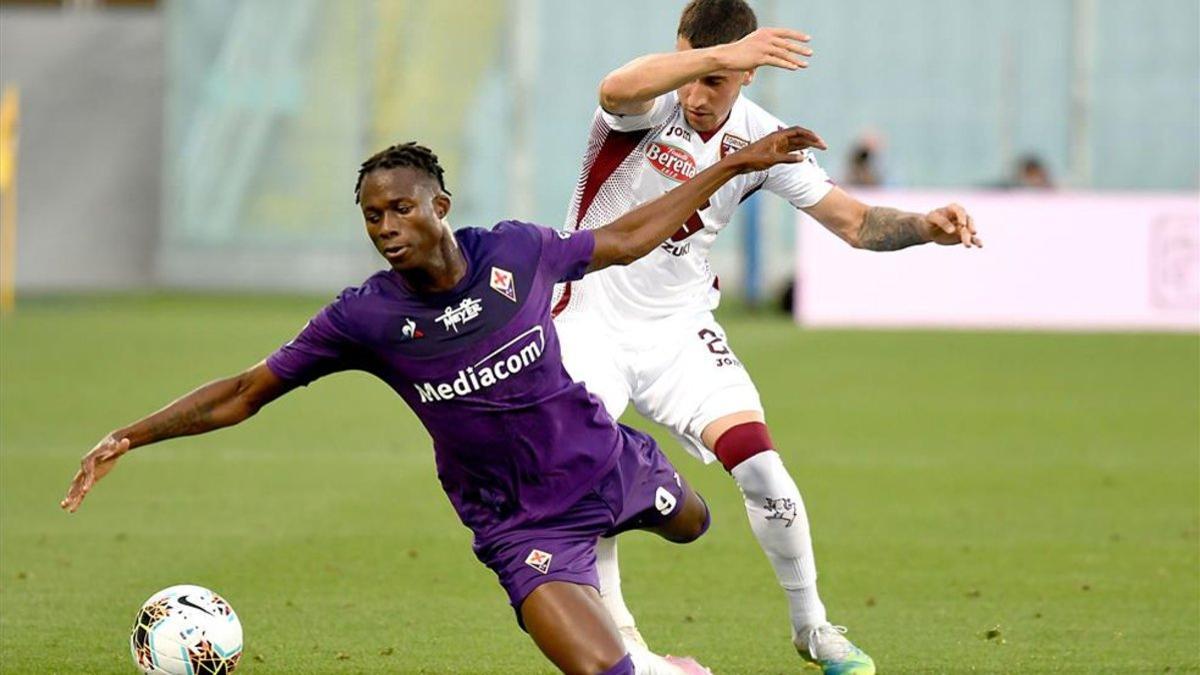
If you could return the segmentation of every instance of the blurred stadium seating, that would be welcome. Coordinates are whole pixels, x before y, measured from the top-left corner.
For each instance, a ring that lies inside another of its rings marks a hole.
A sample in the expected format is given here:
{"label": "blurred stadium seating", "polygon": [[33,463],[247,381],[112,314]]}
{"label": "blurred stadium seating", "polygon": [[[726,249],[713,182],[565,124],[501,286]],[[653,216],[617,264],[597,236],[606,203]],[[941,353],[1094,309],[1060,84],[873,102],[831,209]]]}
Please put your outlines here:
{"label": "blurred stadium seating", "polygon": [[[397,140],[422,139],[443,156],[456,199],[455,224],[487,224],[507,215],[558,225],[574,182],[597,82],[604,73],[640,52],[668,48],[680,2],[559,3],[537,0],[460,2],[292,0],[174,0],[167,2],[0,2],[0,80],[21,89],[23,111],[17,282],[22,291],[169,286],[324,290],[349,283],[376,264],[360,233],[349,189],[357,162],[375,148]],[[799,26],[815,35],[814,68],[802,73],[763,72],[749,92],[782,116],[820,131],[834,149],[822,160],[835,178],[846,175],[848,149],[865,129],[886,138],[889,185],[897,189],[994,185],[1006,178],[1019,157],[1034,151],[1066,189],[1196,191],[1200,98],[1195,28],[1200,10],[1194,0],[1069,0],[792,3],[766,0],[755,3],[763,23]],[[790,209],[769,198],[762,203],[755,269],[772,289],[790,278],[793,227]],[[742,287],[746,245],[724,236],[714,258],[728,288]],[[86,217],[86,233],[62,224]]]}

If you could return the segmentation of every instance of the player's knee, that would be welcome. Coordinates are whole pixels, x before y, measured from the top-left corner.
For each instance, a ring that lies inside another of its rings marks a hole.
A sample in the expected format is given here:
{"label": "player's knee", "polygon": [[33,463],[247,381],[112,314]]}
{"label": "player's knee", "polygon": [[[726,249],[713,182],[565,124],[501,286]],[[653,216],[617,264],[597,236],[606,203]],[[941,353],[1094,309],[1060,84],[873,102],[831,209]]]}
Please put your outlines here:
{"label": "player's knee", "polygon": [[701,514],[698,526],[692,531],[692,535],[688,542],[695,541],[705,534],[709,530],[711,523],[711,512],[706,502],[699,493],[694,493],[700,505],[700,510]]}
{"label": "player's knee", "polygon": [[689,507],[680,513],[671,523],[664,535],[670,542],[684,544],[694,542],[707,532],[711,524],[711,513],[705,500],[698,493],[690,492]]}
{"label": "player's knee", "polygon": [[730,472],[746,498],[756,502],[767,497],[776,498],[798,498],[798,487],[784,465],[782,459],[776,451],[772,450],[754,455],[741,463]]}
{"label": "player's knee", "polygon": [[741,424],[732,427],[725,431],[714,443],[713,451],[726,470],[732,473],[735,469],[751,458],[766,452],[774,450],[774,446],[765,423],[755,421]]}

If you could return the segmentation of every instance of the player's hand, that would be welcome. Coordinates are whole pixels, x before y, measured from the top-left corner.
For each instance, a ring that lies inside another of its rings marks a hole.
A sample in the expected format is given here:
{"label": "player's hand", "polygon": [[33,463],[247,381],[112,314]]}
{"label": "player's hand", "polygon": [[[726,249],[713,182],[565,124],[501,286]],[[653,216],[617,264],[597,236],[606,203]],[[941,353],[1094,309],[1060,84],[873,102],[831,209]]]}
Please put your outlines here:
{"label": "player's hand", "polygon": [[727,69],[748,71],[761,66],[772,66],[794,71],[801,68],[807,68],[808,64],[804,57],[811,57],[814,52],[804,44],[810,40],[810,36],[799,31],[783,28],[761,28],[738,41],[719,47],[722,65]]}
{"label": "player's hand", "polygon": [[765,170],[778,164],[803,162],[804,157],[800,151],[809,148],[827,149],[826,143],[815,133],[799,126],[795,126],[779,130],[761,138],[725,158],[729,161],[734,162],[741,173]]}
{"label": "player's hand", "polygon": [[932,211],[925,215],[925,220],[930,241],[943,245],[956,245],[960,244],[968,248],[984,246],[978,236],[973,219],[961,205],[951,204]]}
{"label": "player's hand", "polygon": [[81,459],[81,467],[73,479],[65,497],[60,503],[61,508],[73,513],[77,510],[83,499],[96,483],[113,469],[117,460],[130,449],[130,442],[128,438],[119,439],[111,434],[101,441]]}

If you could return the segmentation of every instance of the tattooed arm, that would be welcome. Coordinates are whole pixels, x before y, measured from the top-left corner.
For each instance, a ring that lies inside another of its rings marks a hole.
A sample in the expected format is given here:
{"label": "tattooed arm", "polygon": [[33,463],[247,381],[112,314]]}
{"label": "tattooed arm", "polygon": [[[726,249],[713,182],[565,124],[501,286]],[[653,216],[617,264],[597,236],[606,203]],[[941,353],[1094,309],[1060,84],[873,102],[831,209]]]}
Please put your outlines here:
{"label": "tattooed arm", "polygon": [[199,434],[240,423],[254,414],[263,406],[285,393],[288,387],[261,362],[242,373],[205,384],[158,411],[124,428],[114,431],[112,435],[119,439],[129,439],[131,448],[181,436]]}
{"label": "tattooed arm", "polygon": [[132,448],[176,437],[199,434],[240,423],[254,414],[263,406],[287,392],[291,388],[270,371],[263,361],[238,375],[209,383],[178,399],[162,409],[130,425],[111,432],[81,460],[81,465],[60,505],[73,513],[92,486],[112,469],[118,459]]}
{"label": "tattooed arm", "polygon": [[828,229],[854,247],[874,251],[893,251],[924,243],[933,242],[944,245],[982,246],[975,229],[973,220],[961,206],[954,204],[940,208],[923,215],[880,206],[866,206],[839,188],[834,188],[828,195],[806,212]]}
{"label": "tattooed arm", "polygon": [[924,218],[918,214],[903,212],[892,208],[875,206],[867,209],[858,232],[858,247],[869,250],[880,251],[892,251],[927,242]]}

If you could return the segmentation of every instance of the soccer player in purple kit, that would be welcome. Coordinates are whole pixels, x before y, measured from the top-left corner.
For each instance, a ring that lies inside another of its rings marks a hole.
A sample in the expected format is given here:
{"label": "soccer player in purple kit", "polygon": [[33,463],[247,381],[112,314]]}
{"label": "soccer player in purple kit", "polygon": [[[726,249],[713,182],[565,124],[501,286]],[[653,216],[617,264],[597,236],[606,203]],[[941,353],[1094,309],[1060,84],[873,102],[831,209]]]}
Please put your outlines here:
{"label": "soccer player in purple kit", "polygon": [[[491,229],[451,229],[446,217],[452,204],[435,154],[414,143],[393,146],[369,158],[360,169],[356,191],[370,239],[391,265],[358,287],[347,289],[315,316],[294,340],[242,373],[204,385],[157,412],[109,434],[86,455],[60,506],[73,513],[87,494],[128,450],[174,437],[197,434],[240,423],[283,394],[339,370],[364,370],[384,380],[414,411],[433,439],[438,478],[461,520],[474,534],[475,555],[498,575],[521,624],[549,660],[566,673],[634,673],[635,663],[599,596],[594,549],[598,536],[644,528],[674,542],[690,542],[704,533],[710,520],[705,502],[689,488],[649,436],[614,422],[597,399],[569,378],[563,366],[549,304],[554,285],[612,265],[628,264],[654,249],[723,184],[740,174],[802,160],[800,149],[825,146],[813,132],[795,127],[777,132],[730,155],[668,193],[598,229],[567,234],[525,223],[504,220]],[[638,662],[637,672],[666,672],[667,664]],[[681,668],[699,669],[696,663],[677,662]]]}

